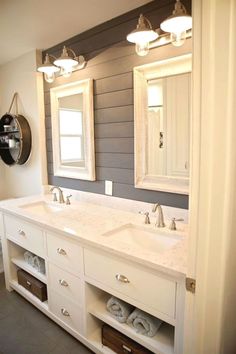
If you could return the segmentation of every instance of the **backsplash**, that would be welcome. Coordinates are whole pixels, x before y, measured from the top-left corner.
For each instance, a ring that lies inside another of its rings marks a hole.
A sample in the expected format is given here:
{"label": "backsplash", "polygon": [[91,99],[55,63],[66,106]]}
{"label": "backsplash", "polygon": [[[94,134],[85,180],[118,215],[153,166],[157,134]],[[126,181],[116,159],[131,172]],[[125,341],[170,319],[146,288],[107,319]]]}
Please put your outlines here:
{"label": "backsplash", "polygon": [[[153,25],[159,27],[160,18],[169,13],[174,1],[162,1],[158,4],[153,2],[98,27],[86,32],[63,43],[84,55],[89,60],[86,68],[81,71],[74,72],[69,79],[58,77],[53,84],[45,84],[45,101],[47,145],[48,175],[49,184],[61,186],[67,188],[101,194],[105,194],[105,180],[113,180],[113,196],[153,203],[157,201],[161,204],[186,209],[188,208],[188,196],[177,194],[136,189],[134,185],[134,129],[133,84],[133,67],[170,56],[175,56],[175,48],[171,46],[153,49],[146,57],[138,57],[134,51],[134,46],[125,41],[126,34],[133,28],[138,16],[141,11],[149,17]],[[86,78],[94,79],[95,138],[96,166],[96,182],[53,176],[53,169],[50,105],[49,88]],[[57,55],[61,45],[47,50],[50,54]]]}

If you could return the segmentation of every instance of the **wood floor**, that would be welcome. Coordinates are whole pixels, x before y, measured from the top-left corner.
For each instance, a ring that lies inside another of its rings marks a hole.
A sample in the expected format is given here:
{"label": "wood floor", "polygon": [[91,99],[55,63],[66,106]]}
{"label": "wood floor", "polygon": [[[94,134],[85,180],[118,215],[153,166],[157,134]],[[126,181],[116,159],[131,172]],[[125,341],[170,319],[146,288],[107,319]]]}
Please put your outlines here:
{"label": "wood floor", "polygon": [[0,354],[91,354],[91,351],[85,347],[75,339],[24,299],[14,291],[10,293],[5,289],[4,276],[0,273]]}

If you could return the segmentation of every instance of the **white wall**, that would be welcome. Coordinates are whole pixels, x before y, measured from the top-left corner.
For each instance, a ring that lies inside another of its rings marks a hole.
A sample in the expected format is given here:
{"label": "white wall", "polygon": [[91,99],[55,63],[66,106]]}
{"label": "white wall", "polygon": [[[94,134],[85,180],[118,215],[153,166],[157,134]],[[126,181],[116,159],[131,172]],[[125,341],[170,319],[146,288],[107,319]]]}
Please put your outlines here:
{"label": "white wall", "polygon": [[43,88],[42,75],[36,72],[37,52],[34,50],[0,67],[0,114],[1,116],[7,112],[14,92],[18,92],[18,112],[24,116],[28,121],[30,125],[32,133],[32,149],[31,156],[25,165],[15,165],[9,167],[0,163],[0,197],[18,197],[40,193],[41,189],[42,183],[47,183],[46,179],[45,168],[46,164],[44,128]]}

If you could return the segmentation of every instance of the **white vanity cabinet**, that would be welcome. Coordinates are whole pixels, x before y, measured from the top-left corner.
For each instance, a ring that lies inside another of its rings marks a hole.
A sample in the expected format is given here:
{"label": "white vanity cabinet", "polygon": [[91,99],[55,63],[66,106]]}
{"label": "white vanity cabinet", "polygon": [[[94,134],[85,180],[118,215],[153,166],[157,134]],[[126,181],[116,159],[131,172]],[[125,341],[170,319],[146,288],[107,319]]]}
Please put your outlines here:
{"label": "white vanity cabinet", "polygon": [[[123,255],[100,248],[99,244],[89,245],[58,230],[49,230],[47,226],[9,213],[3,211],[0,228],[2,232],[5,274],[7,289],[14,289],[66,330],[96,353],[114,353],[102,345],[101,336],[101,331],[103,324],[107,324],[134,340],[156,354],[182,354],[184,294],[184,281],[168,274],[146,266],[138,262],[132,261]],[[151,338],[137,333],[132,327],[127,324],[120,323],[113,318],[106,308],[107,301],[112,295],[141,309],[162,320],[163,323],[155,336]],[[17,271],[20,267],[42,281],[47,285],[48,301],[42,302],[36,298],[17,282]],[[24,259],[24,253],[27,249],[45,260],[46,274],[41,274],[27,264]]]}

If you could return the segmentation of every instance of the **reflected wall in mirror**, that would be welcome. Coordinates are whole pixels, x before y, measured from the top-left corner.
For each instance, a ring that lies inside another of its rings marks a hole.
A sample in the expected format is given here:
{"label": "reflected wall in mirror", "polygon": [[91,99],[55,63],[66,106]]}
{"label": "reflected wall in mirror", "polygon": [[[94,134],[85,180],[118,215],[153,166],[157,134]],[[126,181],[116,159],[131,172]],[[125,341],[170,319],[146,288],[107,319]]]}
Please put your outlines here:
{"label": "reflected wall in mirror", "polygon": [[89,79],[50,89],[52,125],[53,155],[54,175],[58,176],[89,180],[95,180],[94,136],[93,98],[93,81]]}
{"label": "reflected wall in mirror", "polygon": [[183,194],[188,194],[189,180],[190,123],[191,105],[191,53],[177,57],[134,68],[135,141],[135,187],[139,188],[164,191]]}

